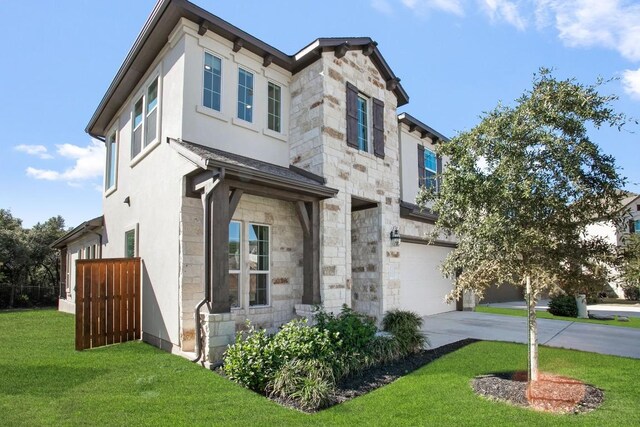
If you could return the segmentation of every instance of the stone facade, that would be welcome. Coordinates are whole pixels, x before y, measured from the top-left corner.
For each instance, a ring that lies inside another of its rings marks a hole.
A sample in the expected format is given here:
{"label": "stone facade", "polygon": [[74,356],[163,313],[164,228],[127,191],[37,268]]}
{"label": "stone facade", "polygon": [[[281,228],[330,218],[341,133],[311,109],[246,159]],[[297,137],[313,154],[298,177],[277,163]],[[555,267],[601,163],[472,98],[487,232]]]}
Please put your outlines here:
{"label": "stone facade", "polygon": [[[380,314],[399,305],[399,253],[386,237],[399,222],[399,145],[398,141],[397,100],[394,94],[386,89],[385,81],[372,61],[360,51],[349,51],[344,57],[338,58],[331,52],[323,53],[321,59],[292,78],[291,157],[292,164],[325,177],[329,186],[339,190],[338,196],[321,202],[321,293],[324,307],[337,312],[343,304],[352,306],[352,272],[351,211],[352,197],[378,203],[377,216],[380,259],[377,278],[371,279],[380,290],[378,305],[375,310]],[[384,101],[385,159],[346,146],[346,82],[354,84],[364,96]]]}
{"label": "stone facade", "polygon": [[381,306],[382,290],[379,271],[381,263],[380,242],[380,229],[378,209],[374,208],[353,212],[351,216],[351,242],[352,264],[352,309],[376,317],[381,317]]}
{"label": "stone facade", "polygon": [[[244,254],[248,254],[248,243],[245,237],[247,224],[252,223],[270,226],[270,241],[271,247],[270,258],[270,300],[268,306],[249,307],[246,278],[241,286],[241,308],[232,308],[231,315],[237,329],[242,329],[248,319],[257,327],[273,330],[295,317],[295,305],[300,304],[302,297],[302,231],[292,203],[251,195],[243,195],[231,220],[242,222],[243,279],[249,276],[248,261]],[[194,307],[204,297],[203,284],[204,269],[203,236],[203,209],[200,199],[184,197],[182,206],[180,226],[181,233],[180,248],[180,270],[181,346],[184,351],[192,351],[195,343],[194,318]]]}

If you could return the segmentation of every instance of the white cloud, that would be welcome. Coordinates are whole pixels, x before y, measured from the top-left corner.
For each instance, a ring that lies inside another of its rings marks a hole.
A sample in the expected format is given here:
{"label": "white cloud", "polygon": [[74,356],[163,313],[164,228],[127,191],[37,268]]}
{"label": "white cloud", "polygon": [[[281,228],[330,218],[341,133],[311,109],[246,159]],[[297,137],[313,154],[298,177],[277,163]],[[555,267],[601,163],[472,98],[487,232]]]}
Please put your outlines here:
{"label": "white cloud", "polygon": [[29,167],[26,170],[27,175],[37,179],[53,181],[63,181],[73,186],[78,186],[81,182],[91,180],[102,177],[104,167],[105,151],[104,144],[97,140],[92,140],[90,144],[85,147],[69,144],[58,145],[57,153],[61,156],[75,161],[73,166],[63,171],[40,169]]}
{"label": "white cloud", "polygon": [[15,150],[34,156],[36,156],[42,159],[50,159],[54,157],[47,153],[47,148],[43,145],[28,145],[22,144],[14,147]]}
{"label": "white cloud", "polygon": [[460,16],[464,16],[464,9],[461,0],[401,0],[404,6],[413,11],[419,13],[424,13],[430,10],[437,10],[442,11]]}
{"label": "white cloud", "polygon": [[521,15],[519,6],[516,2],[508,0],[479,0],[480,6],[489,17],[492,22],[504,21],[521,31],[525,30],[527,24],[525,19]]}
{"label": "white cloud", "polygon": [[627,93],[632,97],[640,100],[640,68],[636,70],[627,70],[623,71],[622,83],[625,91]]}
{"label": "white cloud", "polygon": [[376,10],[384,14],[390,15],[393,14],[394,10],[389,0],[371,0],[371,6]]}
{"label": "white cloud", "polygon": [[640,61],[640,3],[621,0],[535,0],[537,21],[540,26],[547,26],[552,21],[559,33],[559,37],[568,47],[591,47],[598,46],[616,50],[625,58],[632,61]]}

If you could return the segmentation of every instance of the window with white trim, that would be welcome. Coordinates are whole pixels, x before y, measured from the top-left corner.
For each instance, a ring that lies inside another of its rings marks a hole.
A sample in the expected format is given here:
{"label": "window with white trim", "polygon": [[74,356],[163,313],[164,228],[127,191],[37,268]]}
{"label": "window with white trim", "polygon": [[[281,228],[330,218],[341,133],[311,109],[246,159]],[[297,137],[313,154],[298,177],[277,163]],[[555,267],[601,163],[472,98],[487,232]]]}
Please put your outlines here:
{"label": "window with white trim", "polygon": [[147,147],[157,140],[159,123],[158,117],[159,95],[159,77],[157,77],[147,85],[142,94],[134,103],[132,114],[132,123],[133,127],[131,149],[131,158],[133,159]]}
{"label": "window with white trim", "polygon": [[253,74],[239,67],[238,76],[238,107],[237,116],[238,118],[248,122],[252,122],[253,98],[254,78]]}
{"label": "window with white trim", "polygon": [[268,114],[267,118],[268,124],[268,129],[277,132],[281,132],[281,87],[269,81],[268,86]]}
{"label": "window with white trim", "polygon": [[205,51],[204,57],[203,106],[217,111],[221,111],[221,72],[222,60],[218,57]]}
{"label": "window with white trim", "polygon": [[105,190],[108,190],[116,186],[116,181],[117,155],[118,150],[117,147],[117,131],[113,130],[107,138],[106,147],[106,160],[105,183]]}
{"label": "window with white trim", "polygon": [[241,262],[241,247],[242,243],[241,234],[241,223],[236,221],[231,221],[229,225],[229,239],[228,250],[229,272],[229,302],[231,307],[239,307],[241,299],[240,298]]}
{"label": "window with white trim", "polygon": [[269,300],[270,257],[270,230],[268,225],[249,224],[249,231],[248,235],[249,247],[249,306],[269,305]]}
{"label": "window with white trim", "polygon": [[132,229],[125,232],[125,258],[134,258],[136,255],[136,229]]}

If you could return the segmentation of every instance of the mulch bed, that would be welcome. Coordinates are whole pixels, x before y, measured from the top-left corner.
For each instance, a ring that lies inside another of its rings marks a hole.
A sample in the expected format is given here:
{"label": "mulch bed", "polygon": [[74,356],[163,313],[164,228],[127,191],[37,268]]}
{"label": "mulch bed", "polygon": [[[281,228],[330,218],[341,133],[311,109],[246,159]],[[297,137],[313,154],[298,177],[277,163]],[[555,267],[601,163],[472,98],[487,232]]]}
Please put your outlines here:
{"label": "mulch bed", "polygon": [[527,372],[510,372],[480,376],[471,381],[471,386],[475,392],[490,399],[501,401],[517,406],[530,408],[542,411],[558,413],[581,413],[593,411],[603,403],[604,397],[602,390],[574,379],[543,373],[539,374],[539,381],[527,384]]}
{"label": "mulch bed", "polygon": [[[324,409],[342,403],[386,385],[448,354],[458,350],[468,345],[478,341],[474,339],[465,339],[434,349],[428,350],[424,350],[389,364],[374,366],[362,371],[355,375],[343,379],[337,384],[336,391],[330,403],[322,409]],[[315,411],[308,411],[298,406],[295,401],[271,398],[280,404],[306,412],[317,412]]]}

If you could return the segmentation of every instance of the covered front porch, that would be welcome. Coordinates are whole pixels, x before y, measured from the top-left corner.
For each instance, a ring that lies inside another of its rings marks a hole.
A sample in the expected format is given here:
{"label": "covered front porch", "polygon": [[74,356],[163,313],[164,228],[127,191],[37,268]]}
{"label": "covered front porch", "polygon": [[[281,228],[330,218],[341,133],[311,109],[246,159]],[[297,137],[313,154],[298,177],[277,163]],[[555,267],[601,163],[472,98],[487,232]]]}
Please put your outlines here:
{"label": "covered front porch", "polygon": [[181,346],[184,351],[194,351],[210,362],[219,360],[224,350],[247,320],[260,327],[274,329],[295,317],[297,308],[299,313],[309,313],[313,305],[321,303],[320,271],[320,201],[335,196],[337,191],[325,186],[322,178],[295,168],[285,168],[179,140],[170,140],[169,144],[199,167],[185,176],[181,236],[183,266],[181,276]]}

